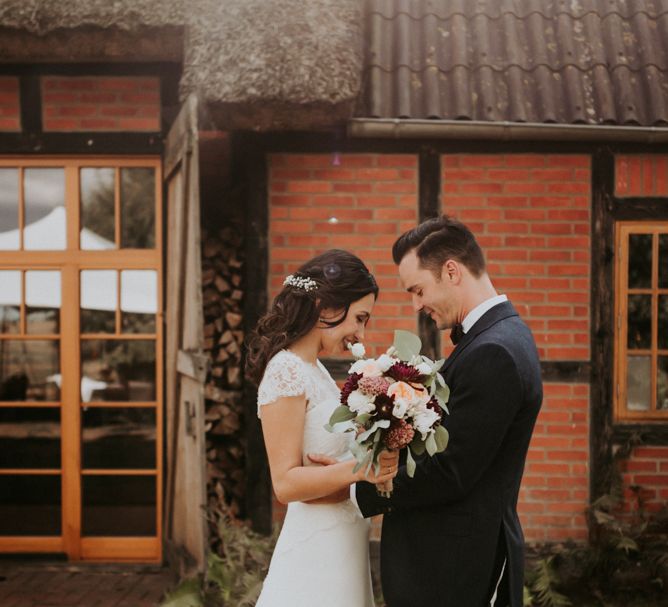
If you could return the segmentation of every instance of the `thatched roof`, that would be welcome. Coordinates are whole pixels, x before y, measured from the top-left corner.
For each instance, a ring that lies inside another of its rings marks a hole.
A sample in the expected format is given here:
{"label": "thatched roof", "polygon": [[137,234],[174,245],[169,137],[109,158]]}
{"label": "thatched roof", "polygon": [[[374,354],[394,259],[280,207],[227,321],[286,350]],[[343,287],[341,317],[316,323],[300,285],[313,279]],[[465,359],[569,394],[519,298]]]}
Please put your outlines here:
{"label": "thatched roof", "polygon": [[[31,35],[37,44],[50,36],[60,44],[48,44],[50,61],[73,60],[71,49],[63,48],[63,42],[85,30],[97,36],[117,36],[112,60],[147,60],[136,53],[136,48],[118,41],[119,31],[128,36],[154,37],[152,54],[166,53],[173,60],[174,49],[167,50],[161,35],[175,35],[176,28],[183,28],[183,65],[182,92],[197,91],[213,112],[231,126],[251,128],[302,128],[325,119],[330,123],[350,115],[361,85],[363,4],[358,0],[141,0],[3,0],[0,4],[0,37],[10,33],[17,41],[12,48],[19,54],[12,57],[12,50],[0,44],[0,61],[31,60],[16,49],[19,36]],[[99,62],[111,57],[98,57]]]}

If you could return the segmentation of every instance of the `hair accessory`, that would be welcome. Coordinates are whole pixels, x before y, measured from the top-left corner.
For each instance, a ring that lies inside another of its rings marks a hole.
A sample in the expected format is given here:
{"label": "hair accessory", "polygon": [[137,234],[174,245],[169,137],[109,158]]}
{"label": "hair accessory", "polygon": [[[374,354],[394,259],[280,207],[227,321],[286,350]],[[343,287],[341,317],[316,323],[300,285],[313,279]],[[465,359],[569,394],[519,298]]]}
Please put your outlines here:
{"label": "hair accessory", "polygon": [[330,280],[334,280],[340,276],[342,271],[340,266],[336,263],[330,263],[325,265],[323,269],[323,273],[326,278]]}
{"label": "hair accessory", "polygon": [[291,286],[295,288],[301,289],[307,292],[317,289],[317,284],[312,278],[296,276],[291,274],[286,277],[283,283],[283,286]]}

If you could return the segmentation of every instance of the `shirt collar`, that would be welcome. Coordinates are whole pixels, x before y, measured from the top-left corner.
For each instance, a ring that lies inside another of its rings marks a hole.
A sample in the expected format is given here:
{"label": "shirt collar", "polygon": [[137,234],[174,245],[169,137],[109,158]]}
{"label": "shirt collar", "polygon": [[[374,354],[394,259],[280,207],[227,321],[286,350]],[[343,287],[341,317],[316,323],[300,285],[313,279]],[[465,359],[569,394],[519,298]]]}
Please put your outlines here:
{"label": "shirt collar", "polygon": [[471,328],[483,314],[493,307],[508,300],[507,295],[498,295],[485,300],[468,313],[462,322],[462,329],[464,333],[467,333]]}

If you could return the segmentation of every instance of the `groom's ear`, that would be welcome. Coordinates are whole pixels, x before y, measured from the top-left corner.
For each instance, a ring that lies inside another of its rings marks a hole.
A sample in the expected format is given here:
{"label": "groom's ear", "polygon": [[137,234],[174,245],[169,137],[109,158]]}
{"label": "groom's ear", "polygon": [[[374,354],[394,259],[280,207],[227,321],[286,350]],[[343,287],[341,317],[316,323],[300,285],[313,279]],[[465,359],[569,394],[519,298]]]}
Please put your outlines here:
{"label": "groom's ear", "polygon": [[441,279],[453,283],[458,283],[461,279],[461,269],[456,261],[452,259],[447,259],[443,265],[441,276]]}

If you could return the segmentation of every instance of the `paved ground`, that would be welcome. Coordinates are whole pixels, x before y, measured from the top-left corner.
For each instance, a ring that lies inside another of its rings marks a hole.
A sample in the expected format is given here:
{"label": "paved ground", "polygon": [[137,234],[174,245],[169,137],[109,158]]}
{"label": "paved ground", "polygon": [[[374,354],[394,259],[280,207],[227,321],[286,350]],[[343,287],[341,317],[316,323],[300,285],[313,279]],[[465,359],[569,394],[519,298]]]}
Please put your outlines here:
{"label": "paved ground", "polygon": [[153,607],[158,605],[165,592],[173,586],[173,577],[167,569],[155,567],[135,566],[77,564],[37,561],[0,561],[0,607]]}

